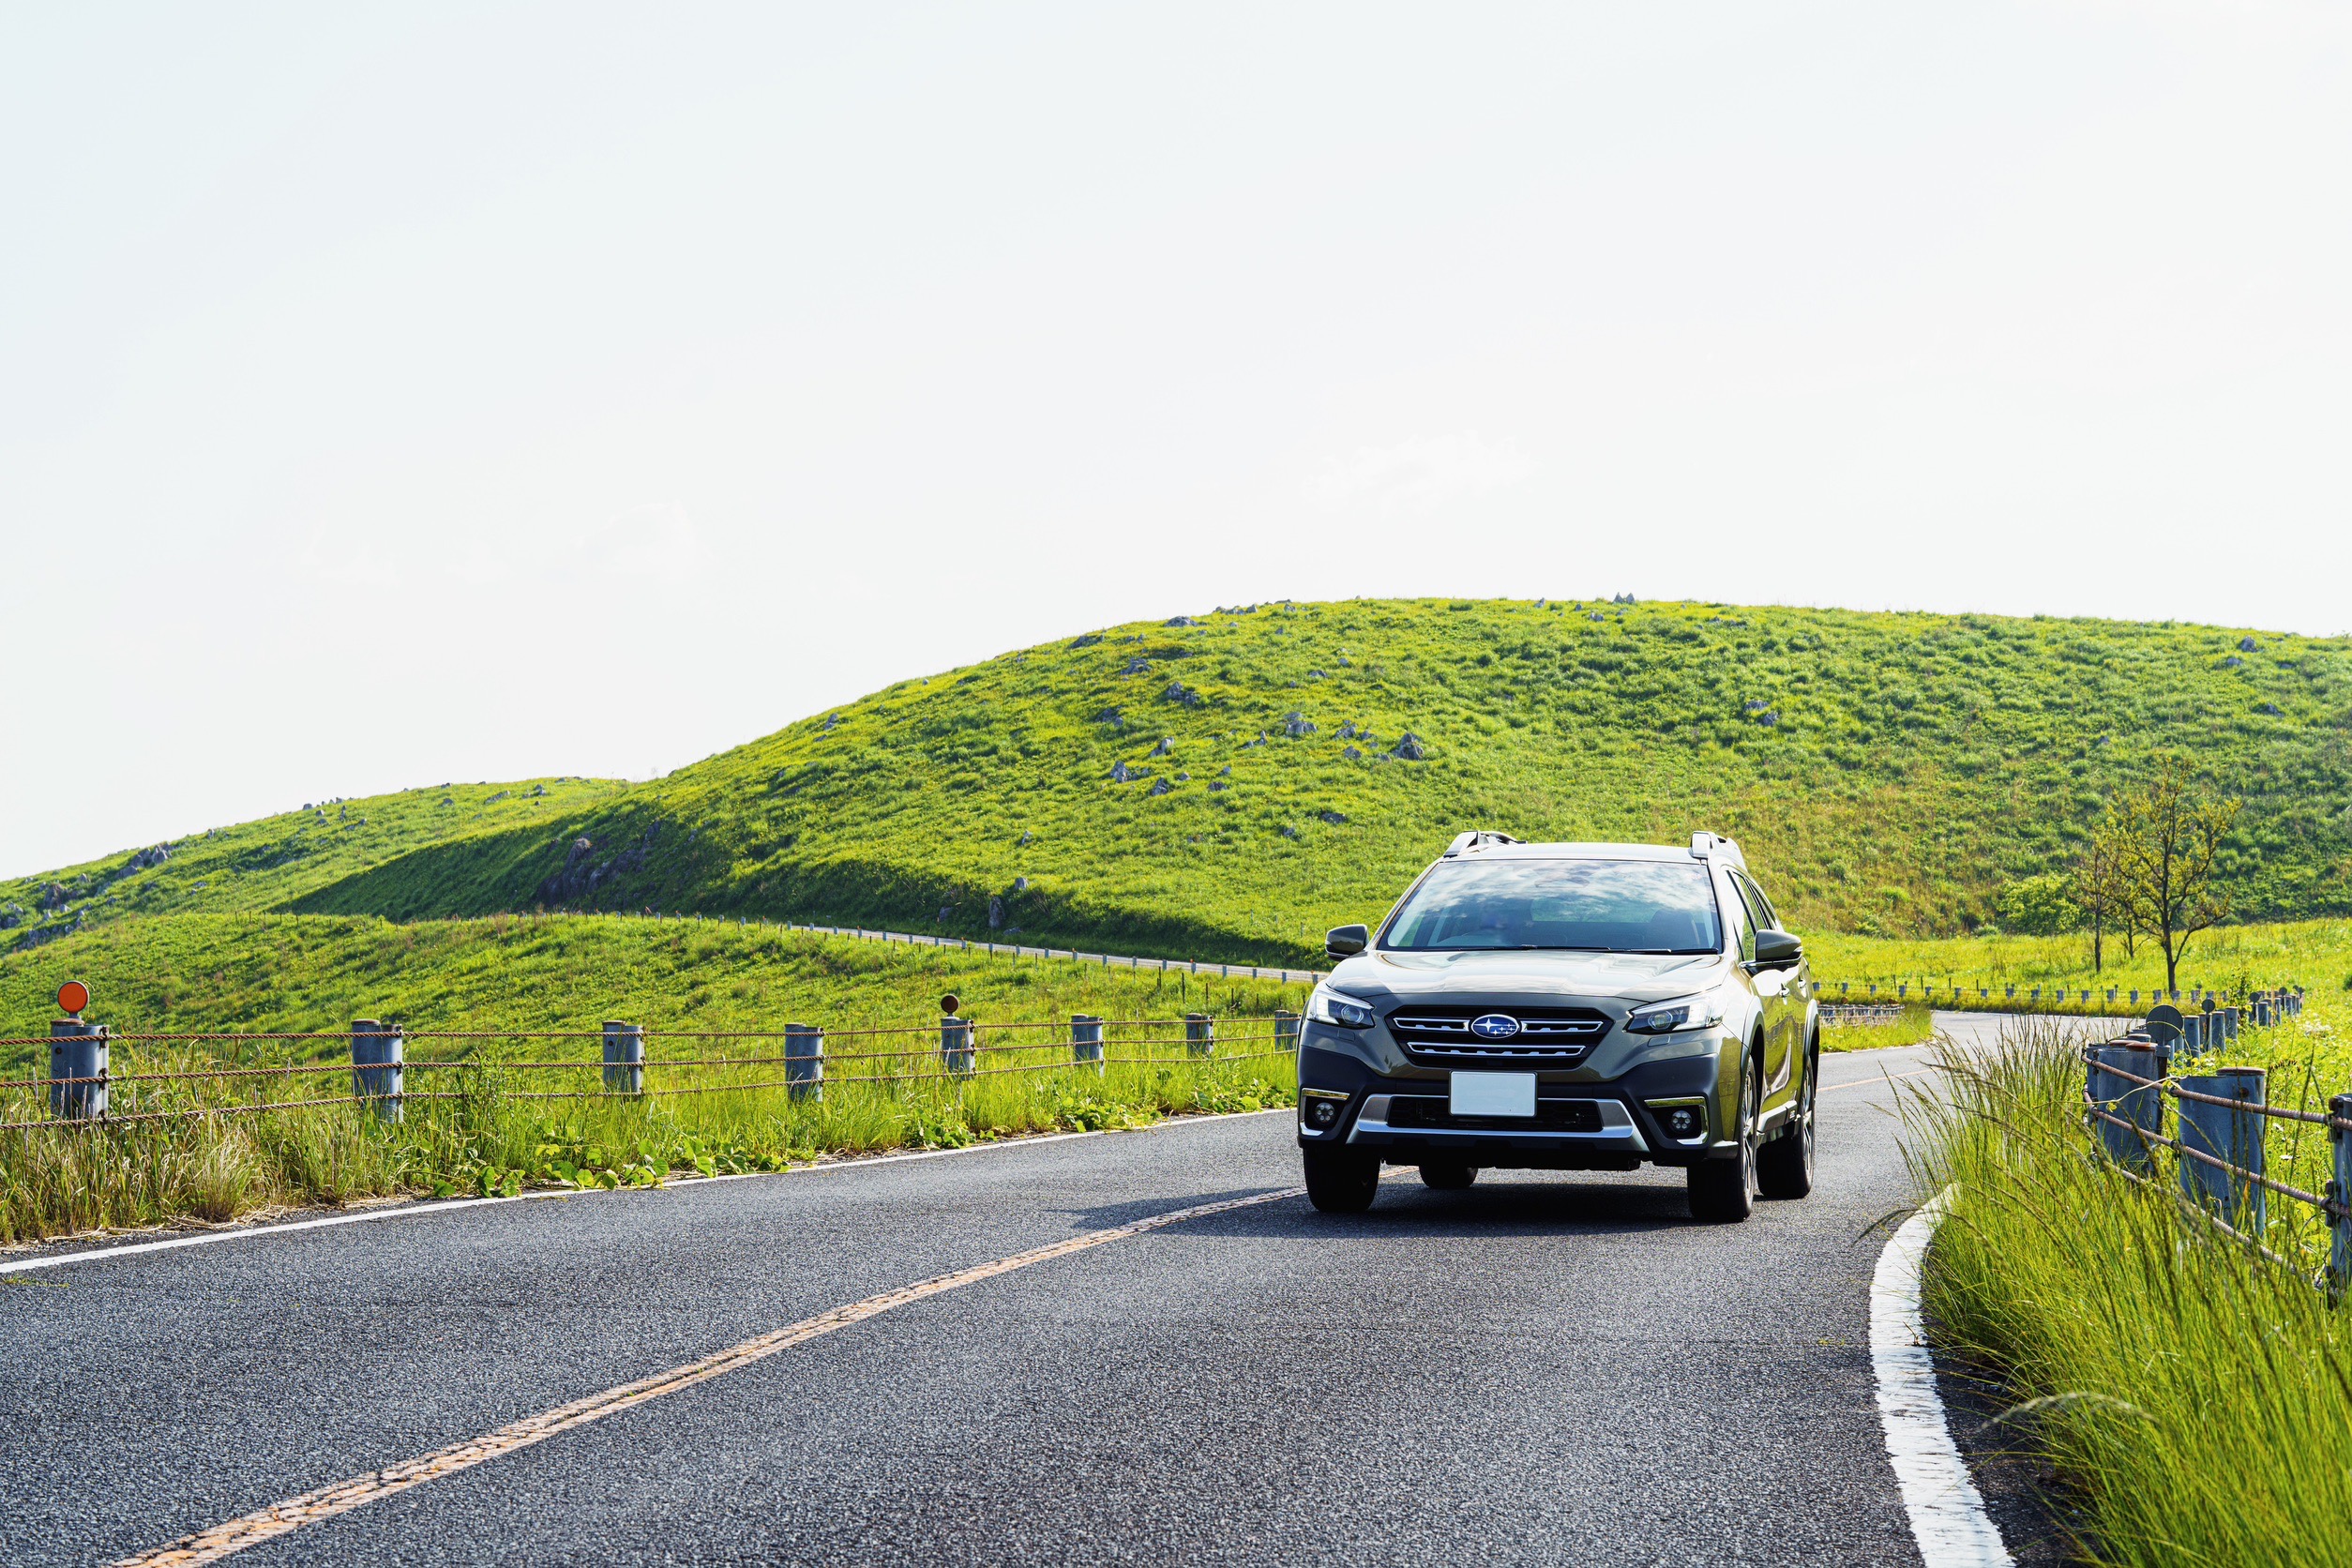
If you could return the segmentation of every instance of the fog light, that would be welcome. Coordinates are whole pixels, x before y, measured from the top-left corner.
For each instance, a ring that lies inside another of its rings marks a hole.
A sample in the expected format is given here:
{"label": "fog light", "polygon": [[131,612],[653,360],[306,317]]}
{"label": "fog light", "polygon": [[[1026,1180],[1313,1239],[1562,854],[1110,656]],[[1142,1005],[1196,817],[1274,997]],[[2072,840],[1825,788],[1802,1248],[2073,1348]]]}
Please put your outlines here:
{"label": "fog light", "polygon": [[1664,1108],[1660,1113],[1661,1121],[1668,1137],[1678,1139],[1694,1139],[1702,1136],[1705,1128],[1704,1109],[1696,1106],[1676,1106]]}
{"label": "fog light", "polygon": [[1302,1092],[1300,1109],[1303,1124],[1311,1131],[1329,1132],[1338,1125],[1348,1099],[1348,1095],[1332,1092],[1307,1090]]}

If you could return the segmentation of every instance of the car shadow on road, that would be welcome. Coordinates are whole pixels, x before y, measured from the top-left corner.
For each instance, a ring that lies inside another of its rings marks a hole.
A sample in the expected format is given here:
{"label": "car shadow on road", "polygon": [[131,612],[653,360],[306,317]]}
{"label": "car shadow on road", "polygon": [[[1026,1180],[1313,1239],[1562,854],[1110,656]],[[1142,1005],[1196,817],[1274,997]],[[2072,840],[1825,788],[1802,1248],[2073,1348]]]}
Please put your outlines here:
{"label": "car shadow on road", "polygon": [[[1372,1209],[1355,1215],[1319,1213],[1301,1196],[1184,1222],[1185,1232],[1257,1237],[1470,1236],[1631,1233],[1694,1227],[1682,1181],[1536,1171],[1485,1172],[1471,1189],[1441,1192],[1425,1187],[1409,1168],[1385,1175]],[[1168,1211],[1165,1201],[1072,1211],[1090,1227],[1114,1227]],[[1200,1195],[1196,1203],[1251,1196],[1258,1188]]]}

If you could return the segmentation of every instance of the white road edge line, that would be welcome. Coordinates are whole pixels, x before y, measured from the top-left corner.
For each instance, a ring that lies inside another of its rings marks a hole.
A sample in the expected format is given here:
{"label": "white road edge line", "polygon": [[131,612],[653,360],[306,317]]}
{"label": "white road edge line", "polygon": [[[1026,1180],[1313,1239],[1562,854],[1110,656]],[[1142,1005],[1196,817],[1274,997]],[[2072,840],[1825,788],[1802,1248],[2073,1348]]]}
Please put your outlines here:
{"label": "white road edge line", "polygon": [[2013,1561],[1952,1437],[1924,1333],[1920,1289],[1923,1255],[1954,1190],[1948,1186],[1905,1222],[1881,1250],[1871,1287],[1870,1345],[1884,1437],[1912,1531],[1926,1568],[2008,1568]]}
{"label": "white road edge line", "polygon": [[[568,1188],[526,1193],[512,1197],[441,1199],[301,1221],[262,1225],[20,1260],[0,1254],[0,1281],[25,1273],[79,1263],[392,1219],[417,1217],[484,1206],[599,1195]],[[1097,1130],[988,1140],[960,1148],[909,1152],[793,1168],[788,1171],[761,1171],[665,1180],[664,1189],[754,1179],[813,1175],[893,1163],[977,1153],[1108,1136]],[[1174,1117],[1126,1131],[1148,1132],[1204,1123],[1292,1111],[1290,1107],[1278,1107],[1259,1111]]]}
{"label": "white road edge line", "polygon": [[1304,1188],[1291,1187],[1189,1206],[1078,1235],[854,1302],[757,1336],[685,1364],[560,1406],[409,1460],[302,1494],[118,1560],[113,1568],[197,1568],[258,1545],[526,1447],[671,1393],[681,1391],[900,1306],[1032,1266],[1184,1222],[1303,1196]]}
{"label": "white road edge line", "polygon": [[1822,1093],[1866,1085],[1891,1082],[1942,1070],[1937,1064],[1903,1073],[1872,1075],[1841,1082],[1821,1085]]}

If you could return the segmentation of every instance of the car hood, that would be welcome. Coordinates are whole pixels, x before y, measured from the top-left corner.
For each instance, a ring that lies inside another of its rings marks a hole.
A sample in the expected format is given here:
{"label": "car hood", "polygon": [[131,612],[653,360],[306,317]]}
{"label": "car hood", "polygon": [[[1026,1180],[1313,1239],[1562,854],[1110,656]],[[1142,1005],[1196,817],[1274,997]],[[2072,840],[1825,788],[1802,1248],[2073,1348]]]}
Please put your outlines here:
{"label": "car hood", "polygon": [[1725,957],[1719,954],[1673,956],[1658,955],[1471,950],[1437,952],[1374,951],[1343,961],[1329,981],[1338,991],[1364,996],[1383,993],[1400,999],[1435,999],[1448,995],[1585,998],[1618,997],[1636,1002],[1661,1000],[1702,989],[1717,979]]}

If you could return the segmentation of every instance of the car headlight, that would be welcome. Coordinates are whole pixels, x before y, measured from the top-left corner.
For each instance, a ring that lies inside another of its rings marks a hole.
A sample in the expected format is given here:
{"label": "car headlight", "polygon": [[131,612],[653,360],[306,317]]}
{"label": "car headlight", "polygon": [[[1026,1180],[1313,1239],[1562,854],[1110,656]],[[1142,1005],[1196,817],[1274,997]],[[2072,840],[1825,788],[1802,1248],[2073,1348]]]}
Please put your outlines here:
{"label": "car headlight", "polygon": [[1722,1009],[1713,995],[1700,995],[1648,1005],[1635,1010],[1628,1018],[1623,1027],[1632,1033],[1659,1034],[1708,1028],[1722,1022]]}
{"label": "car headlight", "polygon": [[1310,996],[1306,1016],[1309,1021],[1359,1030],[1371,1028],[1377,1020],[1374,1009],[1369,1004],[1319,987]]}

